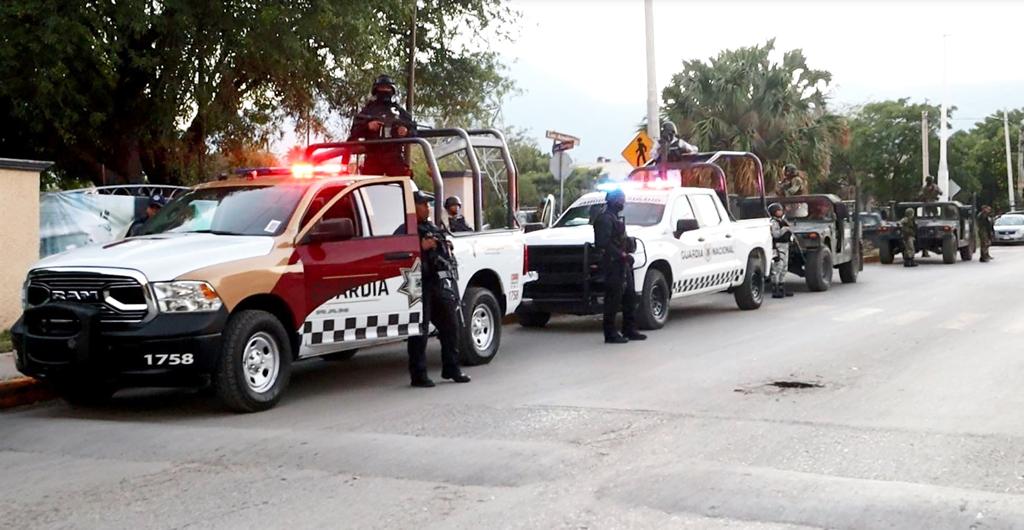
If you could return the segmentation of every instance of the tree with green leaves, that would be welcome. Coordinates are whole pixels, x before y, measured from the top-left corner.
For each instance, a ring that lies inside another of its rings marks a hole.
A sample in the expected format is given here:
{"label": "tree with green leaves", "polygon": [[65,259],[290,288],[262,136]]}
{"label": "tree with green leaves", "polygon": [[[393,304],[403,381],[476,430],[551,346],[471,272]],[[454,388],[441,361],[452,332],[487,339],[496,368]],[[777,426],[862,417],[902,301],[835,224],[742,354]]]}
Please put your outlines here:
{"label": "tree with green leaves", "polygon": [[[824,179],[830,174],[832,145],[845,141],[845,124],[842,118],[828,111],[825,91],[832,78],[828,71],[810,68],[801,49],[784,52],[781,62],[772,61],[769,57],[776,47],[773,39],[762,45],[723,51],[709,61],[693,60],[684,62],[682,71],[673,76],[670,85],[663,90],[663,117],[676,123],[682,137],[702,150],[740,150],[754,152],[764,163],[768,189],[772,186],[771,179],[779,176],[785,163],[795,163],[807,174],[812,184]],[[741,168],[739,185],[748,192],[753,189],[750,168]]]}
{"label": "tree with green leaves", "polygon": [[[957,131],[949,140],[949,157],[951,177],[967,192],[976,193],[978,204],[989,204],[999,211],[1003,211],[1009,208],[1006,177],[1007,173],[1003,116],[1001,112],[995,112],[973,126],[969,131]],[[1015,147],[1024,113],[1024,108],[1008,111],[1011,142],[1011,150]],[[1014,178],[1020,178],[1016,171],[1014,166]],[[1016,153],[1014,152],[1013,163],[1016,164]]]}
{"label": "tree with green leaves", "polygon": [[62,171],[98,180],[102,172],[121,181],[184,182],[208,176],[217,153],[225,160],[244,159],[247,152],[263,152],[287,123],[323,132],[330,116],[351,117],[366,97],[372,78],[382,72],[405,73],[414,6],[417,37],[417,114],[446,123],[461,120],[488,120],[494,113],[494,102],[512,87],[495,53],[488,51],[488,39],[501,38],[513,14],[502,0],[453,0],[444,2],[325,0],[239,2],[235,1],[135,0],[67,3],[54,0],[13,0],[0,4],[0,80],[0,109],[5,125],[0,132],[0,156],[29,156],[55,159]]}

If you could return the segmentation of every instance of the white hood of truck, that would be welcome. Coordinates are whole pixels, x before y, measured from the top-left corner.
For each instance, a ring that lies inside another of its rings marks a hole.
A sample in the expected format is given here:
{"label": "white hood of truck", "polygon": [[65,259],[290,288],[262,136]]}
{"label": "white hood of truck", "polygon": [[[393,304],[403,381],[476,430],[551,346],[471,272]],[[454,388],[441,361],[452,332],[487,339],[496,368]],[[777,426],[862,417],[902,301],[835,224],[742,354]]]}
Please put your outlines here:
{"label": "white hood of truck", "polygon": [[195,270],[227,262],[266,255],[273,249],[274,238],[263,236],[230,236],[210,234],[195,234],[183,233],[146,236],[75,249],[45,258],[34,265],[32,269],[60,267],[82,267],[131,269],[141,272],[151,281],[169,281]]}
{"label": "white hood of truck", "polygon": [[[594,228],[590,225],[581,225],[573,227],[562,227],[539,230],[526,234],[526,244],[537,246],[578,245],[586,243],[594,243]],[[657,226],[648,227],[632,225],[627,225],[626,232],[628,236],[646,239],[663,230]]]}

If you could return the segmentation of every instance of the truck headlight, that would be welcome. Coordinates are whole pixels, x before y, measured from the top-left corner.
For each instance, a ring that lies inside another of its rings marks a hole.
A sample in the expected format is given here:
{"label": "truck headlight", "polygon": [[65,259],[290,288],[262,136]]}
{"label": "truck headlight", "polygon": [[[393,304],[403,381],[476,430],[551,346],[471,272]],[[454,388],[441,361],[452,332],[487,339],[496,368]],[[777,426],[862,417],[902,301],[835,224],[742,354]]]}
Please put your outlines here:
{"label": "truck headlight", "polygon": [[222,302],[216,292],[207,282],[197,281],[175,281],[173,282],[160,282],[152,284],[157,304],[158,310],[164,313],[209,312],[219,310],[222,306]]}

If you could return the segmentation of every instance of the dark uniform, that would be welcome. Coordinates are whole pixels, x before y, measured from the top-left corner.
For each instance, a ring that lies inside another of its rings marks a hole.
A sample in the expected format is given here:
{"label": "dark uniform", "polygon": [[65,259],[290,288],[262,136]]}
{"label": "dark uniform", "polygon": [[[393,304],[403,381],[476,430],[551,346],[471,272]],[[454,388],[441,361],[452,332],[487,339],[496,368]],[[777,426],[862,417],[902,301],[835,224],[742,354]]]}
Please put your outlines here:
{"label": "dark uniform", "polygon": [[993,259],[990,254],[990,247],[995,236],[994,223],[991,214],[991,206],[983,206],[977,217],[977,224],[981,253],[980,262],[987,262]]}
{"label": "dark uniform", "polygon": [[409,370],[413,386],[424,387],[435,386],[427,375],[426,350],[430,322],[437,329],[442,351],[442,378],[461,383],[469,382],[470,378],[462,372],[458,363],[459,316],[460,301],[458,292],[456,264],[444,234],[429,218],[429,207],[426,215],[420,215],[420,209],[430,201],[430,196],[418,191],[414,194],[417,205],[418,232],[421,242],[430,239],[436,240],[436,248],[422,251],[421,259],[422,311],[420,334],[409,338],[407,348],[409,359]]}
{"label": "dark uniform", "polygon": [[449,215],[448,226],[450,232],[470,232],[474,230],[469,226],[464,217],[458,212],[461,208],[461,200],[456,196],[450,196],[445,201],[445,208]]}
{"label": "dark uniform", "polygon": [[[390,77],[381,75],[375,82],[371,91],[374,98],[369,101],[354,119],[348,140],[353,141],[361,139],[369,140],[415,136],[417,126],[410,113],[394,101],[396,87]],[[365,158],[361,173],[369,175],[394,176],[411,176],[411,169],[407,160],[404,146],[400,144],[368,145],[365,149]],[[370,129],[370,122],[381,122],[381,127],[376,132]],[[404,134],[400,128],[406,129]]]}
{"label": "dark uniform", "polygon": [[[630,244],[626,235],[624,218],[620,215],[625,203],[625,196],[621,190],[615,190],[607,193],[607,203],[605,209],[597,215],[594,221],[594,245],[602,253],[600,266],[604,276],[605,293],[603,326],[605,341],[611,343],[623,343],[632,340],[645,340],[645,336],[637,332],[635,321],[636,297]],[[617,331],[615,325],[616,314],[622,311],[622,334]]]}
{"label": "dark uniform", "polygon": [[658,155],[657,160],[660,162],[678,162],[683,160],[686,155],[698,153],[698,148],[678,137],[678,131],[673,122],[666,122],[661,125],[660,135],[658,143]]}

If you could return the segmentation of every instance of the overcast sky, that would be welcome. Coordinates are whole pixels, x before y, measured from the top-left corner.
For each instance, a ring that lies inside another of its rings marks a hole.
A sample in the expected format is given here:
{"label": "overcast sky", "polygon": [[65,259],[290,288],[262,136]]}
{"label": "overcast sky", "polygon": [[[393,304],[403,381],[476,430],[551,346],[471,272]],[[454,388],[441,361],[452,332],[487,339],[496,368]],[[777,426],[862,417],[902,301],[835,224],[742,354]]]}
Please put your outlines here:
{"label": "overcast sky", "polygon": [[[937,103],[942,99],[943,35],[948,34],[949,102],[959,108],[952,126],[962,129],[999,108],[1024,106],[1024,2],[768,2],[654,0],[658,92],[680,68],[684,60],[709,58],[722,50],[763,43],[774,36],[778,52],[802,47],[811,67],[833,73],[832,102],[839,108],[873,100],[903,97]],[[506,126],[527,129],[543,149],[550,147],[543,131],[554,129],[581,137],[583,144],[571,153],[577,161],[592,162],[598,155],[616,159],[645,113],[646,92],[643,0],[513,0],[512,5],[523,13],[517,40],[500,48],[523,94],[510,98],[503,111]]]}

